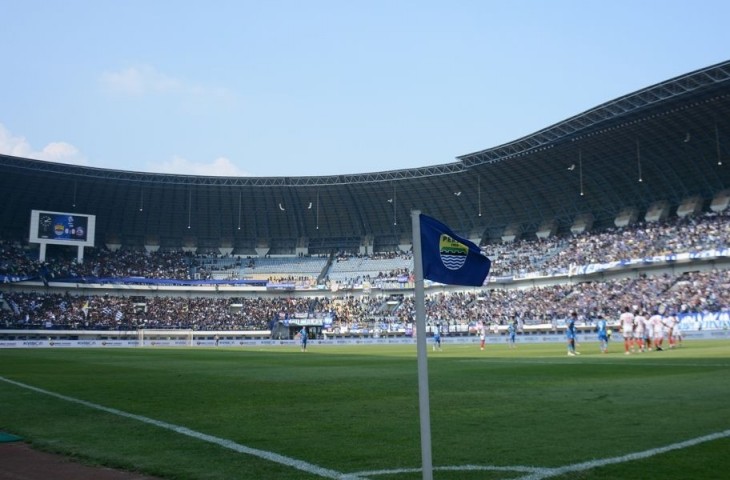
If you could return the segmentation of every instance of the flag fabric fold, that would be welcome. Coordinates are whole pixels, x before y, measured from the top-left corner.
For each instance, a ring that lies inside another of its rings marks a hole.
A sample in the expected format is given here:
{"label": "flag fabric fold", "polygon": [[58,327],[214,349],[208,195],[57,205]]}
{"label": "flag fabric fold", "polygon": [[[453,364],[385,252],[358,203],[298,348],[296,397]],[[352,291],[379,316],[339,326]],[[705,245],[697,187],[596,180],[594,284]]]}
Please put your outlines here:
{"label": "flag fabric fold", "polygon": [[423,278],[436,282],[449,285],[476,286],[482,286],[487,279],[491,266],[491,261],[474,243],[455,234],[450,228],[433,218],[420,213],[420,229],[423,272]]}

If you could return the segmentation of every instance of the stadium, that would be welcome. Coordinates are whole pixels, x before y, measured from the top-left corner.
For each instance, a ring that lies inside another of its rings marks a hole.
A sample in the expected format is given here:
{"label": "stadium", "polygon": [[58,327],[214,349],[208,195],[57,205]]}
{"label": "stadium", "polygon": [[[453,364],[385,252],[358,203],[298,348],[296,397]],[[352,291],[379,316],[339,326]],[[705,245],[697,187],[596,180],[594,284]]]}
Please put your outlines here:
{"label": "stadium", "polygon": [[[683,424],[676,439],[655,434],[634,438],[639,460],[682,449],[679,457],[702,453],[708,461],[697,478],[719,478],[711,462],[727,465],[727,407],[718,403],[728,392],[716,379],[727,375],[726,341],[729,322],[730,62],[723,62],[633,92],[512,142],[456,157],[454,162],[421,168],[334,176],[278,177],[219,177],[145,173],[78,166],[0,155],[2,241],[0,350],[5,366],[0,397],[17,406],[29,388],[47,399],[14,408],[19,419],[31,409],[91,409],[116,415],[121,438],[110,445],[120,453],[88,452],[97,439],[75,434],[72,447],[56,450],[113,466],[171,478],[234,478],[236,452],[255,457],[240,478],[418,478],[418,445],[402,438],[377,407],[376,432],[352,426],[368,454],[352,453],[342,431],[303,421],[294,428],[314,429],[329,445],[311,456],[306,436],[253,419],[256,429],[274,428],[277,438],[292,437],[282,444],[244,436],[234,430],[241,420],[218,401],[227,397],[224,381],[189,379],[183,395],[223,408],[219,425],[187,404],[190,413],[163,414],[179,385],[162,371],[130,382],[143,390],[157,383],[165,385],[155,408],[136,398],[109,409],[103,405],[123,393],[110,377],[98,380],[110,395],[86,391],[93,400],[83,400],[84,387],[65,390],[53,378],[37,388],[19,365],[58,366],[59,379],[84,375],[61,359],[75,348],[86,368],[94,364],[93,352],[108,346],[152,348],[121,350],[110,371],[89,369],[102,377],[128,363],[142,369],[159,361],[204,377],[199,364],[173,365],[164,346],[199,347],[201,359],[226,369],[240,357],[265,373],[244,380],[261,385],[266,398],[248,409],[268,408],[287,424],[302,400],[265,384],[273,379],[296,381],[272,365],[284,349],[298,351],[295,335],[303,325],[310,328],[313,344],[352,369],[371,356],[389,358],[387,351],[409,352],[413,344],[413,210],[429,214],[479,246],[494,262],[489,280],[483,287],[467,289],[427,282],[429,332],[439,328],[452,342],[450,369],[444,366],[458,391],[476,374],[472,363],[460,374],[458,365],[478,342],[479,321],[491,324],[490,346],[504,346],[509,324],[519,322],[520,342],[533,349],[536,371],[524,372],[518,360],[505,375],[545,375],[556,350],[563,357],[565,320],[571,310],[580,313],[580,343],[594,342],[595,320],[604,316],[617,325],[619,307],[679,315],[684,339],[695,339],[709,355],[699,358],[679,347],[672,368],[692,378],[678,396],[651,371],[652,363],[636,361],[634,382],[646,382],[656,394],[703,413],[697,424]],[[590,478],[624,478],[632,471],[619,444],[602,444],[606,462],[562,433],[559,437],[575,449],[565,464],[554,463],[555,451],[534,449],[528,466],[507,454],[507,464],[482,466],[464,450],[446,445],[473,428],[467,407],[458,414],[437,398],[449,415],[433,421],[446,434],[434,444],[443,452],[442,478],[568,478],[577,470]],[[166,437],[194,416],[186,442],[211,442],[202,449],[222,465],[220,476],[201,474],[193,464],[171,467],[180,457],[161,462],[145,457],[144,447],[122,447],[123,439],[135,436],[134,420],[164,429],[153,442],[176,442]],[[370,393],[323,366],[314,356],[283,362],[285,371],[301,362],[313,371],[307,381],[331,378],[358,392],[346,401],[357,404],[369,394],[388,402],[388,390],[408,377],[402,364],[380,366],[396,373]],[[82,239],[49,240],[41,234],[43,216],[73,217],[84,225]],[[1,427],[35,437],[47,449],[50,441],[40,422],[23,425],[4,417]],[[609,378],[616,366],[597,358],[573,375],[589,383],[589,369],[598,369]],[[572,419],[562,411],[555,421],[535,427],[540,436]],[[564,399],[558,391],[531,400],[556,407]],[[341,421],[362,405],[342,411],[327,402],[326,412]],[[477,388],[455,400],[462,408],[479,401]],[[568,373],[558,383],[573,394],[582,395]],[[512,447],[530,434],[525,430],[501,440]],[[297,443],[283,459],[259,453],[284,450]],[[495,418],[479,418],[498,429],[511,427]],[[397,442],[408,444],[402,457],[390,453]],[[401,416],[416,397],[395,403]],[[305,384],[300,391],[311,405],[316,397]],[[662,463],[663,476],[673,479],[672,462]],[[596,400],[608,397],[600,385],[592,384]],[[590,404],[576,408],[582,421],[590,414]],[[487,448],[499,452],[501,442],[490,439]],[[706,397],[701,403],[691,394],[702,388]],[[495,363],[513,361],[500,350]],[[52,399],[72,402],[72,407],[54,406]],[[224,445],[228,452],[211,452],[211,444]],[[349,455],[332,445],[340,438]],[[589,421],[579,429],[602,428]],[[607,476],[588,476],[605,467]],[[220,439],[241,438],[231,446]],[[636,403],[655,401],[649,394]]]}
{"label": "stadium", "polygon": [[[259,296],[286,292],[307,295],[336,291],[357,294],[376,292],[386,297],[408,293],[412,242],[411,211],[418,210],[444,222],[458,234],[481,246],[494,260],[491,285],[505,288],[536,284],[535,276],[549,277],[546,283],[565,283],[577,266],[626,260],[627,253],[616,253],[614,258],[570,260],[546,270],[544,258],[560,259],[557,250],[567,250],[565,243],[539,247],[553,251],[532,254],[534,266],[509,266],[509,243],[556,239],[622,227],[726,213],[729,195],[730,115],[730,62],[714,65],[634,92],[504,145],[457,157],[457,162],[415,169],[325,177],[248,177],[238,178],[152,174],[74,166],[1,155],[2,189],[7,197],[2,207],[3,237],[32,250],[28,256],[39,259],[39,243],[27,241],[37,235],[30,223],[32,211],[66,212],[95,218],[95,250],[168,255],[185,252],[181,268],[164,279],[149,280],[156,292],[173,292],[195,279],[201,282],[188,292],[225,294],[238,302],[252,291]],[[63,241],[48,245],[48,259],[56,255],[85,264],[86,272],[54,272],[49,278],[71,280],[55,286],[83,295],[94,277],[118,277],[104,283],[115,294],[128,296],[150,271],[100,272],[92,268],[99,259],[82,260],[84,248]],[[693,250],[727,248],[722,239],[714,245],[677,247],[657,244],[652,251],[635,252],[633,260],[680,254]],[[6,275],[5,288],[26,288],[27,283],[40,285],[37,266],[21,277]],[[615,269],[625,274],[638,269],[650,270],[668,262],[634,262]],[[714,255],[702,262],[692,262],[684,271],[724,263],[725,254]],[[399,272],[388,282],[373,283],[380,272]],[[342,256],[371,257],[371,261],[337,261]],[[139,296],[149,296],[149,284],[136,289]],[[669,271],[677,275],[679,262],[673,262]],[[41,242],[42,260],[46,261],[46,245]],[[183,286],[164,287],[175,279]]]}

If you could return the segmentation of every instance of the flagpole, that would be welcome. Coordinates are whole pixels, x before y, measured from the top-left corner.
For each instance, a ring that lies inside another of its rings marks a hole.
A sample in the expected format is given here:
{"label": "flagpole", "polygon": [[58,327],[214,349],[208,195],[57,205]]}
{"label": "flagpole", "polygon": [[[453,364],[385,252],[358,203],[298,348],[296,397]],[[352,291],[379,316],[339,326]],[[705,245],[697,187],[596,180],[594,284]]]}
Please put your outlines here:
{"label": "flagpole", "polygon": [[420,210],[411,211],[412,223],[415,288],[414,292],[415,298],[418,371],[419,403],[421,438],[422,476],[423,480],[433,480],[431,441],[430,414],[426,333],[424,284],[420,226]]}

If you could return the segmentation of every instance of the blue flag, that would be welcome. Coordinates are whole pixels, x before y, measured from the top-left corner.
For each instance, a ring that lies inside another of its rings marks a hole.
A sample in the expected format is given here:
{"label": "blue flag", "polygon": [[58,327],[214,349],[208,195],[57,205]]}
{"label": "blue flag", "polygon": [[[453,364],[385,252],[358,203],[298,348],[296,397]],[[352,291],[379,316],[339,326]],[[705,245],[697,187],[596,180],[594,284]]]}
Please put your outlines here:
{"label": "blue flag", "polygon": [[491,260],[473,243],[454,234],[449,227],[430,217],[420,214],[420,228],[423,278],[447,285],[482,286],[487,278],[491,265]]}

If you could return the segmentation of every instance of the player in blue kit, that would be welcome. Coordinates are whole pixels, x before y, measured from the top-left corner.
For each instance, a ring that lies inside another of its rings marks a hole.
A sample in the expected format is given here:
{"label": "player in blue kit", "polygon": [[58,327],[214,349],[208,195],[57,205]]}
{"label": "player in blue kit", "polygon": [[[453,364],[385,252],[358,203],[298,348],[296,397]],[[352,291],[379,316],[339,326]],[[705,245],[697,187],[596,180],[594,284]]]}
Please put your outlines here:
{"label": "player in blue kit", "polygon": [[568,350],[567,354],[570,356],[580,355],[580,353],[576,351],[575,347],[576,331],[575,323],[577,320],[577,312],[573,311],[569,317],[566,330],[566,334]]}
{"label": "player in blue kit", "polygon": [[300,337],[301,351],[306,353],[308,337],[308,333],[306,327],[307,326],[304,326],[299,333]]}
{"label": "player in blue kit", "polygon": [[434,330],[434,334],[433,340],[434,338],[433,350],[436,351],[436,350],[441,351],[441,338],[440,325],[437,323]]}
{"label": "player in blue kit", "polygon": [[603,354],[607,353],[608,341],[608,334],[607,323],[603,316],[599,314],[597,322],[597,330],[600,349]]}
{"label": "player in blue kit", "polygon": [[508,324],[508,337],[509,347],[511,348],[515,348],[516,346],[515,342],[516,342],[517,321],[515,320]]}

